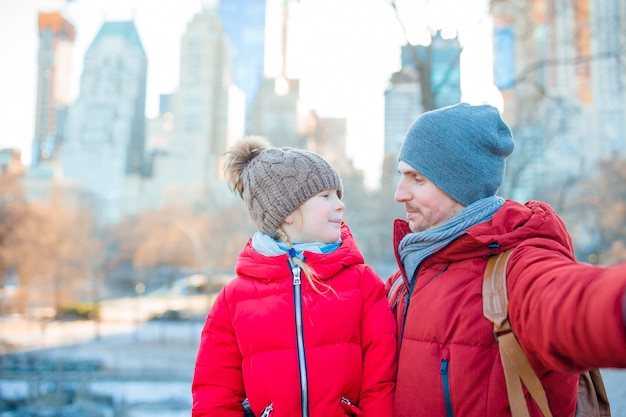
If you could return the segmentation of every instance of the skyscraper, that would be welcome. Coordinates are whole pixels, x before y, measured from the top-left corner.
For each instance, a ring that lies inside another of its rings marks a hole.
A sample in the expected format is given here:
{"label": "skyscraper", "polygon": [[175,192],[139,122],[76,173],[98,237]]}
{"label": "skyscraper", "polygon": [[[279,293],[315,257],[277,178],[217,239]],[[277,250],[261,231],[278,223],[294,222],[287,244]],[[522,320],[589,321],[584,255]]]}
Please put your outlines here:
{"label": "skyscraper", "polygon": [[308,110],[301,105],[299,90],[300,83],[298,79],[284,80],[287,86],[283,92],[276,93],[276,79],[265,78],[263,81],[256,97],[252,104],[249,122],[249,134],[260,135],[269,138],[273,145],[279,147],[286,146],[302,148],[306,148],[307,136],[308,132],[303,132],[301,128],[302,117],[307,117]]}
{"label": "skyscraper", "polygon": [[251,105],[257,94],[261,84],[264,73],[265,39],[266,11],[266,0],[220,0],[217,7],[218,13],[223,24],[224,30],[231,42],[233,49],[233,82],[244,92],[246,103],[246,121],[249,116]]}
{"label": "skyscraper", "polygon": [[[435,108],[439,108],[459,102],[461,97],[460,80],[460,62],[459,58],[461,51],[458,38],[446,39],[442,38],[441,33],[437,32],[431,39],[431,44],[427,46],[404,45],[401,49],[401,67],[400,71],[392,75],[389,88],[385,92],[385,153],[397,153],[408,129],[417,116],[424,112],[424,107],[422,103],[422,86],[429,86]],[[420,80],[420,72],[417,67],[418,63],[428,68],[429,80]]]}
{"label": "skyscraper", "polygon": [[397,154],[406,133],[411,124],[419,114],[423,113],[423,107],[421,103],[421,89],[418,80],[417,72],[413,69],[404,68],[391,75],[390,86],[384,93],[385,106],[384,109],[385,114],[384,119],[384,154]]}
{"label": "skyscraper", "polygon": [[78,99],[71,107],[68,122],[67,139],[61,154],[64,179],[77,182],[98,197],[105,220],[114,221],[120,218],[124,210],[125,189],[127,177],[134,175],[142,175],[144,160],[146,80],[147,58],[133,21],[112,21],[104,23],[86,52]]}
{"label": "skyscraper", "polygon": [[177,90],[170,95],[169,105],[173,116],[173,128],[167,140],[167,155],[156,161],[155,174],[170,184],[197,191],[207,183],[218,171],[217,162],[226,150],[227,138],[229,89],[231,84],[231,60],[229,43],[222,29],[221,23],[214,9],[205,7],[201,12],[197,13],[188,24],[181,40],[180,74]]}
{"label": "skyscraper", "polygon": [[153,135],[160,136],[162,143],[154,157],[151,181],[145,183],[147,207],[161,207],[172,202],[190,204],[207,195],[219,184],[219,188],[226,188],[218,181],[221,170],[220,162],[226,150],[229,134],[229,124],[234,117],[243,125],[242,110],[229,112],[229,106],[235,101],[231,95],[232,64],[229,41],[223,30],[221,22],[214,8],[206,6],[188,22],[181,40],[180,73],[178,87],[168,98],[168,112],[161,117],[162,128],[153,128]]}
{"label": "skyscraper", "polygon": [[38,63],[35,132],[32,147],[32,164],[37,165],[53,157],[60,144],[63,140],[68,106],[70,102],[70,81],[71,55],[75,34],[75,27],[62,16],[61,12],[40,12],[38,16],[39,44]]}
{"label": "skyscraper", "polygon": [[[601,132],[598,136],[606,139],[601,143],[595,142],[594,146],[601,147],[602,157],[614,154],[626,155],[626,73],[623,62],[623,52],[626,30],[626,2],[609,0],[584,0],[585,6],[593,12],[588,21],[580,22],[581,43],[583,47],[592,47],[591,53],[595,58],[587,62],[588,72],[583,74],[586,81],[592,80],[593,101],[596,106],[597,116],[596,123],[597,129]],[[591,27],[592,35],[588,31],[587,27]],[[578,0],[581,4],[583,0]],[[581,8],[579,4],[577,10]]]}
{"label": "skyscraper", "polygon": [[175,117],[175,132],[187,135],[184,146],[188,148],[192,141],[198,155],[222,155],[226,149],[226,137],[228,93],[232,77],[232,67],[229,42],[224,34],[221,23],[214,9],[205,7],[201,12],[195,15],[188,25],[181,41],[181,64],[178,90],[171,97],[171,104]]}
{"label": "skyscraper", "polygon": [[494,20],[494,79],[504,98],[503,116],[512,129],[516,138],[516,156],[507,162],[508,176],[514,183],[503,185],[509,197],[524,200],[531,198],[543,198],[553,204],[558,204],[552,198],[569,189],[573,181],[587,177],[595,172],[599,160],[615,154],[624,154],[626,131],[626,102],[624,98],[624,72],[619,60],[626,22],[626,7],[623,1],[603,0],[575,0],[568,2],[558,2],[550,0],[527,0],[516,2],[509,0],[491,0],[491,9]]}

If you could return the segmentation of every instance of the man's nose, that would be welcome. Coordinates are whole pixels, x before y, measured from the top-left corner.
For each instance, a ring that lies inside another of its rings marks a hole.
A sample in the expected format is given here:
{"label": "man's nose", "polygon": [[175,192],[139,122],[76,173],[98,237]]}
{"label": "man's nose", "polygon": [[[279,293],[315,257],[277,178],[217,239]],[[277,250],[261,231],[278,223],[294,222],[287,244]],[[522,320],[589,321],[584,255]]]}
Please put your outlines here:
{"label": "man's nose", "polygon": [[395,191],[394,196],[395,201],[400,202],[406,201],[409,197],[408,198],[408,193],[404,190],[404,186],[403,188],[401,181],[397,186]]}

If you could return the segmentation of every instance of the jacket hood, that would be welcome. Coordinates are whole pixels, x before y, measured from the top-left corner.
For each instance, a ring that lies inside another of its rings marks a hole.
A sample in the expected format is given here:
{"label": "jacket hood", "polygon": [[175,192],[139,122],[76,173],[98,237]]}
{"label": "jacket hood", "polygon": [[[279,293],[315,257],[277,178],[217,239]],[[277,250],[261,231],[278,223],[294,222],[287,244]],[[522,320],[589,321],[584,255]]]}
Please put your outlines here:
{"label": "jacket hood", "polygon": [[[573,253],[572,241],[563,222],[547,203],[533,200],[523,204],[510,200],[506,200],[503,206],[496,212],[491,220],[468,228],[467,233],[430,258],[436,259],[440,255],[449,261],[460,261],[465,259],[496,254],[517,246],[523,241],[561,251],[565,254]],[[394,225],[394,251],[399,262],[399,257],[397,249],[403,237],[410,232],[409,224],[406,220],[396,219]]]}
{"label": "jacket hood", "polygon": [[[313,268],[318,275],[318,279],[325,280],[330,278],[343,268],[356,264],[364,264],[364,259],[350,230],[346,224],[342,222],[341,231],[342,243],[334,252],[323,254],[304,251],[305,263]],[[251,237],[240,252],[235,269],[237,276],[244,276],[258,279],[267,282],[284,279],[291,279],[291,272],[288,261],[288,254],[273,256],[266,256],[255,251],[252,245]]]}

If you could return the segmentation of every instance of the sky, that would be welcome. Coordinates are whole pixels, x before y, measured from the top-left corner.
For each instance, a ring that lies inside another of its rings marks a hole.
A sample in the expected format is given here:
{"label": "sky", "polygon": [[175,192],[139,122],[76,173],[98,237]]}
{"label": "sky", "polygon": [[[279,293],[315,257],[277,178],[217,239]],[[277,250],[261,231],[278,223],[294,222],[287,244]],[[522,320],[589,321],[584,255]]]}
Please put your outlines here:
{"label": "sky", "polygon": [[[405,44],[404,27],[411,43],[423,43],[428,30],[443,29],[445,33],[458,33],[463,51],[461,58],[461,76],[462,100],[473,103],[489,102],[495,104],[498,99],[492,80],[491,20],[488,16],[487,0],[397,0],[402,26],[387,0],[291,0],[288,76],[300,79],[302,103],[324,117],[341,117],[347,119],[347,153],[354,159],[356,167],[364,170],[368,183],[375,183],[378,178],[383,150],[384,91],[388,86],[390,75],[399,69],[400,45]],[[178,82],[180,41],[187,25],[204,4],[213,4],[213,0],[0,0],[0,38],[5,45],[0,73],[0,148],[22,148],[23,158],[27,163],[34,131],[38,42],[37,15],[39,11],[61,11],[76,28],[71,75],[71,97],[79,96],[79,81],[85,53],[104,21],[134,20],[148,59],[146,117],[155,117],[158,112],[159,95],[174,92]],[[266,55],[266,76],[276,76],[280,69],[280,11],[283,0],[268,0],[268,19]]]}

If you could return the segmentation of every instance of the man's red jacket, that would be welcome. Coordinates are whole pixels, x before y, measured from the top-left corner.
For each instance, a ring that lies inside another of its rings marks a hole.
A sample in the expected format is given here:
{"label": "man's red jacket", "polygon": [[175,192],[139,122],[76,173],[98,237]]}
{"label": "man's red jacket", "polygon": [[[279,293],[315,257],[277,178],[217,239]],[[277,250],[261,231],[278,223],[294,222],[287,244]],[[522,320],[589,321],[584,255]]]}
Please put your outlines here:
{"label": "man's red jacket", "polygon": [[[543,383],[553,415],[572,417],[577,396],[578,372],[597,367],[626,367],[626,334],[622,313],[626,283],[626,265],[604,268],[575,262],[570,236],[563,223],[547,204],[535,201],[523,205],[507,200],[490,221],[471,227],[466,234],[424,260],[419,267],[410,297],[406,298],[409,279],[399,272],[387,280],[388,290],[399,277],[404,284],[391,299],[398,325],[399,360],[395,402],[395,417],[417,417],[456,416],[461,417],[510,416],[506,389],[498,347],[492,332],[492,325],[483,315],[482,285],[484,269],[489,255],[515,248],[507,268],[510,323],[531,363]],[[394,248],[409,231],[407,221],[395,220]],[[531,416],[541,416],[538,407],[529,399]]]}

